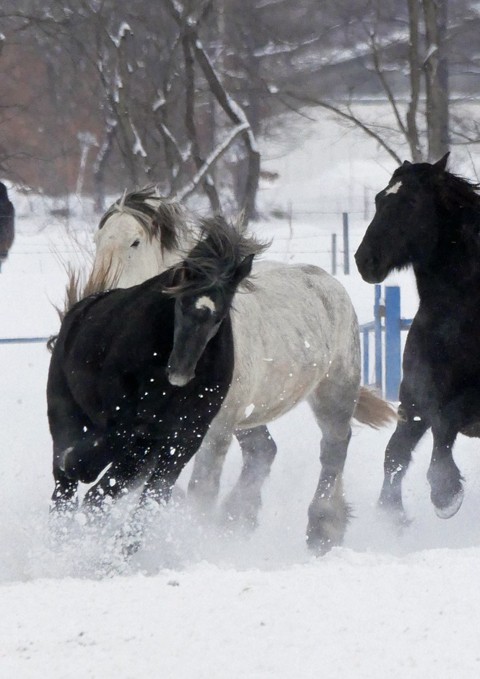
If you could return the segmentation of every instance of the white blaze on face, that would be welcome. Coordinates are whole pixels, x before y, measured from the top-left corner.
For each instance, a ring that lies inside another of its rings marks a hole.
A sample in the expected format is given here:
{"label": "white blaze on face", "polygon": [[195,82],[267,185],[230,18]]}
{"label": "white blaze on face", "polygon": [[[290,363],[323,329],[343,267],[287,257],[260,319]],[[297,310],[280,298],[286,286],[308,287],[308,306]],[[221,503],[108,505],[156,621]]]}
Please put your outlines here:
{"label": "white blaze on face", "polygon": [[209,297],[205,295],[203,296],[198,298],[198,299],[195,304],[195,308],[198,309],[207,309],[211,311],[213,313],[216,309],[216,307],[214,301]]}
{"label": "white blaze on face", "polygon": [[398,193],[402,185],[402,181],[398,181],[390,187],[385,190],[385,195],[394,194]]}

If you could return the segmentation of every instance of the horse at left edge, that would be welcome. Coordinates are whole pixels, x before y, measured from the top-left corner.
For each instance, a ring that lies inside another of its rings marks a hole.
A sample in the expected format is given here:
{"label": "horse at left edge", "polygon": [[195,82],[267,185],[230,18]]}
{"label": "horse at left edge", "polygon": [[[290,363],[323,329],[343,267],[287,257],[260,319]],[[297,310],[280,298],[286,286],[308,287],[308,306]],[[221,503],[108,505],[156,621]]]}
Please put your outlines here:
{"label": "horse at left edge", "polygon": [[13,204],[9,199],[7,189],[4,183],[0,181],[0,270],[2,262],[6,259],[14,241],[14,232],[15,212]]}

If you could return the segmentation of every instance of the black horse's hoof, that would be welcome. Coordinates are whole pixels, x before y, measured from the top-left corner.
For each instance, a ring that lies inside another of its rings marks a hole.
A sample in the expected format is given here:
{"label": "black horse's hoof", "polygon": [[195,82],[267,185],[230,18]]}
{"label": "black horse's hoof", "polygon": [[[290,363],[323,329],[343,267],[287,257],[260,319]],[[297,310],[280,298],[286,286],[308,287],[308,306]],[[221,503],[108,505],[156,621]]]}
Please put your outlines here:
{"label": "black horse's hoof", "polygon": [[459,510],[463,502],[464,496],[464,490],[462,486],[457,492],[450,497],[447,503],[441,503],[435,502],[436,498],[432,497],[432,502],[434,505],[435,512],[439,518],[444,519],[448,519],[454,516]]}
{"label": "black horse's hoof", "polygon": [[377,504],[377,507],[387,521],[400,532],[409,527],[413,522],[413,520],[409,518],[404,509],[403,505],[393,504],[380,498]]}

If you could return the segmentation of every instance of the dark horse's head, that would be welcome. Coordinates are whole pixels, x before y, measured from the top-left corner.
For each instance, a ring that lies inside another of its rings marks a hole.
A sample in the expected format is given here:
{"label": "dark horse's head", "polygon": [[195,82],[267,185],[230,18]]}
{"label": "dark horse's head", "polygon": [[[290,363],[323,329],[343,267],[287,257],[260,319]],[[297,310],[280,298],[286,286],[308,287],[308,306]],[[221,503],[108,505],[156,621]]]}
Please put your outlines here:
{"label": "dark horse's head", "polygon": [[176,386],[185,386],[195,375],[195,368],[207,344],[216,333],[231,309],[233,297],[240,283],[244,283],[248,287],[246,279],[250,273],[254,256],[260,254],[267,246],[241,230],[230,225],[221,217],[203,221],[201,239],[182,263],[175,267],[172,286],[166,290],[175,297],[174,343],[167,365],[167,374],[169,382]]}
{"label": "dark horse's head", "polygon": [[458,179],[446,171],[448,153],[436,163],[411,163],[406,161],[394,172],[388,185],[375,198],[376,212],[355,255],[358,269],[364,280],[370,283],[381,283],[392,270],[427,261],[436,246],[438,235],[437,227],[439,203],[438,198],[444,188],[446,178]]}

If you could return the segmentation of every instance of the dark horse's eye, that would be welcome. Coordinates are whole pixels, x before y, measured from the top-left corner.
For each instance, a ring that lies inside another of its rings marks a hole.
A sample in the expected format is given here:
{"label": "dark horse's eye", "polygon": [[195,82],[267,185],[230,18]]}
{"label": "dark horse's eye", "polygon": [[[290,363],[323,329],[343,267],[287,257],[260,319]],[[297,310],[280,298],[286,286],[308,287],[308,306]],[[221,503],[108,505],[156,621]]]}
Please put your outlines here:
{"label": "dark horse's eye", "polygon": [[137,238],[131,245],[131,247],[135,248],[139,246],[140,242],[139,238],[138,240]]}

